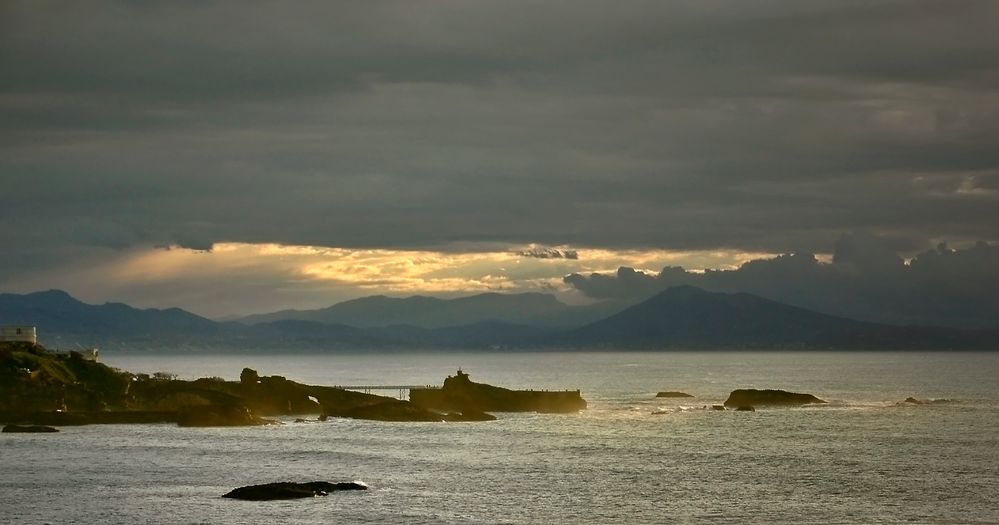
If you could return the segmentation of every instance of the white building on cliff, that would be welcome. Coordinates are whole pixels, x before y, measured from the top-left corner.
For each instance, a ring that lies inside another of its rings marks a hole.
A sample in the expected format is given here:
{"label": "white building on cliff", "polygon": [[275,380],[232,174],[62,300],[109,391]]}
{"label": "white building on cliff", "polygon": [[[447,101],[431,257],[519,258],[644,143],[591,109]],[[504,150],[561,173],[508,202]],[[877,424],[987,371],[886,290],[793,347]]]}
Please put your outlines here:
{"label": "white building on cliff", "polygon": [[37,331],[35,326],[2,326],[0,329],[0,342],[28,342],[33,344],[37,344]]}

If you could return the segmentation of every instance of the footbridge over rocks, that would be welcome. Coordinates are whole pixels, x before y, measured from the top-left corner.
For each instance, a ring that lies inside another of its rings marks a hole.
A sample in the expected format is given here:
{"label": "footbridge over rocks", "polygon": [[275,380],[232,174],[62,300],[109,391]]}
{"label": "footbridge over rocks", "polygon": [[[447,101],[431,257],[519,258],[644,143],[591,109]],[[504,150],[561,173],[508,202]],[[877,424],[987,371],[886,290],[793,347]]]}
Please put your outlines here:
{"label": "footbridge over rocks", "polygon": [[390,391],[394,390],[398,392],[398,399],[407,399],[409,391],[416,389],[440,389],[440,386],[430,385],[334,385],[332,388],[344,390],[358,391],[369,394],[373,391]]}

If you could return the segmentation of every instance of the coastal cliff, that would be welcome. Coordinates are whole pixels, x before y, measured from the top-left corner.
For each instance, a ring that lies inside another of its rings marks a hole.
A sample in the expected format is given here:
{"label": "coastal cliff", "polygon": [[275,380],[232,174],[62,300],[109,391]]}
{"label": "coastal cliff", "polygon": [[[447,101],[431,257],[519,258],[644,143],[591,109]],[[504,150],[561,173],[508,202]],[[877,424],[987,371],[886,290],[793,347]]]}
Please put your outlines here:
{"label": "coastal cliff", "polygon": [[273,423],[264,417],[309,414],[400,421],[441,421],[445,416],[407,402],[387,397],[322,386],[306,385],[278,376],[259,376],[255,370],[244,369],[238,382],[215,377],[189,381],[176,379],[167,374],[133,374],[85,359],[78,353],[53,353],[38,344],[2,342],[0,346],[0,422],[43,424],[56,426],[113,423],[176,423],[182,426],[241,426]]}
{"label": "coastal cliff", "polygon": [[525,412],[560,413],[575,412],[586,408],[587,404],[580,394],[579,390],[555,391],[513,390],[471,381],[468,374],[458,370],[456,374],[445,379],[441,388],[423,388],[410,390],[410,401],[417,405],[432,409],[454,410],[464,412]]}

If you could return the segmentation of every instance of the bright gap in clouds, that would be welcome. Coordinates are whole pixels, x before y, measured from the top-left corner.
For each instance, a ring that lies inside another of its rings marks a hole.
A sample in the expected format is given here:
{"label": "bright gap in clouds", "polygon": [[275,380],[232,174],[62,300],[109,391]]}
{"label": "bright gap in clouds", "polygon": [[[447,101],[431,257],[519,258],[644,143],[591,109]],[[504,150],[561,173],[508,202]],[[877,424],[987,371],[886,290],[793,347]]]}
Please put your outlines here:
{"label": "bright gap in clouds", "polygon": [[765,257],[771,254],[728,251],[694,251],[571,249],[564,247],[513,246],[482,251],[459,251],[355,249],[269,244],[219,243],[209,252],[178,248],[164,249],[141,249],[115,253],[110,259],[83,269],[36,276],[24,291],[61,287],[87,302],[119,301],[142,307],[179,307],[211,317],[267,312],[288,308],[308,309],[328,306],[344,300],[376,294],[403,296],[418,294],[451,297],[487,292],[513,293],[524,292],[555,293],[563,302],[579,302],[584,299],[561,281],[569,273],[615,272],[620,265],[656,273],[666,266],[682,266],[690,270],[733,268],[748,260]]}

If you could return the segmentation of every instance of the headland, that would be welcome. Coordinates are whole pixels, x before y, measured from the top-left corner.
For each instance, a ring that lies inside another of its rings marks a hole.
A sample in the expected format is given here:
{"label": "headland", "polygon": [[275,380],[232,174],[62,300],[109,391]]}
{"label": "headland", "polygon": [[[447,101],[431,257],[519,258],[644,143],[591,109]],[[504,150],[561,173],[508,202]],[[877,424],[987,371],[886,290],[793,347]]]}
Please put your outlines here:
{"label": "headland", "polygon": [[336,417],[389,421],[483,421],[495,419],[488,411],[515,411],[566,412],[580,410],[587,406],[578,391],[557,392],[517,391],[471,382],[464,373],[445,379],[443,388],[411,389],[410,401],[350,390],[341,387],[303,384],[280,376],[261,376],[255,370],[244,368],[238,381],[228,381],[218,377],[181,380],[166,374],[136,374],[115,369],[75,352],[61,353],[50,352],[39,344],[26,342],[2,342],[0,346],[0,423],[61,426],[90,424],[175,423],[181,426],[238,426],[272,424],[275,417],[313,415],[319,420]]}

